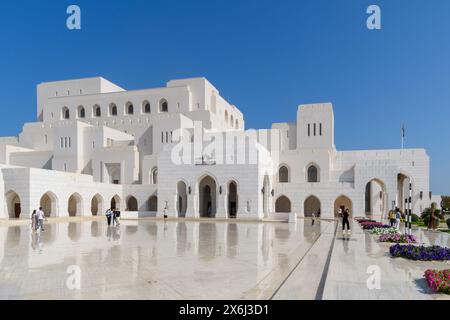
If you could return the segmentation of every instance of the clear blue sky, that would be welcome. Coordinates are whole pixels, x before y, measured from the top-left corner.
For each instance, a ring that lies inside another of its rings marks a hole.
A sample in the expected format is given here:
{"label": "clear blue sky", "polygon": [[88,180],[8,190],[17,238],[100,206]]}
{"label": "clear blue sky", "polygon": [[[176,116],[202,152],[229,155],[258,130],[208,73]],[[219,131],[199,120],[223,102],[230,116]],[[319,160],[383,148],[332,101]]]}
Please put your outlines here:
{"label": "clear blue sky", "polygon": [[[246,117],[247,128],[266,128],[273,122],[294,121],[297,107],[300,103],[329,102],[334,103],[336,126],[336,144],[338,149],[361,149],[398,148],[400,144],[400,128],[403,121],[407,126],[407,147],[425,147],[431,157],[431,186],[434,194],[450,194],[450,0],[369,0],[311,0],[305,1],[226,0],[78,1],[4,1],[0,10],[0,81],[2,108],[0,135],[18,135],[24,122],[34,121],[36,116],[35,87],[39,82],[101,75],[127,89],[135,89],[161,86],[170,79],[205,75],[220,91],[222,95],[241,109]],[[82,12],[82,31],[69,31],[66,27],[66,7],[71,4],[80,5]],[[366,8],[371,4],[378,4],[382,10],[382,31],[371,31],[366,28]]]}

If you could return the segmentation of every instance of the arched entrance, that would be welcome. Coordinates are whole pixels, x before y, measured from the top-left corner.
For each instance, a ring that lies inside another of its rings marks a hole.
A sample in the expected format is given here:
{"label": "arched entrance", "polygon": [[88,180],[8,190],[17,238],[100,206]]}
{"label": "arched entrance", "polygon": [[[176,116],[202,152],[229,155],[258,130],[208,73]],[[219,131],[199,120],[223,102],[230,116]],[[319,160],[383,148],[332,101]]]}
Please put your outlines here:
{"label": "arched entrance", "polygon": [[138,204],[137,199],[133,196],[129,196],[127,199],[126,203],[127,205],[127,211],[135,212],[138,211]]}
{"label": "arched entrance", "polygon": [[186,216],[187,206],[187,187],[185,182],[180,180],[177,184],[177,209],[178,217],[184,217]]}
{"label": "arched entrance", "polygon": [[314,196],[310,196],[305,200],[304,205],[304,216],[307,217],[317,216],[321,214],[321,203],[319,199]]}
{"label": "arched entrance", "polygon": [[57,199],[56,195],[52,192],[48,191],[41,197],[40,202],[40,207],[42,207],[43,212],[46,217],[53,217],[57,216]]}
{"label": "arched entrance", "polygon": [[216,189],[217,189],[215,180],[211,176],[206,176],[200,181],[199,186],[199,200],[200,212],[199,210],[200,217],[205,217],[210,218],[215,217],[216,212],[217,208],[217,202]]}
{"label": "arched entrance", "polygon": [[269,213],[269,204],[270,188],[270,181],[268,175],[266,175],[264,176],[263,187],[263,212],[265,217],[267,217]]}
{"label": "arched entrance", "polygon": [[235,181],[231,181],[228,185],[228,202],[227,200],[228,206],[228,217],[231,218],[236,218],[237,214],[238,205],[237,184]]}
{"label": "arched entrance", "polygon": [[5,194],[6,206],[7,211],[10,219],[18,219],[20,218],[21,210],[21,200],[17,193],[13,191],[10,191]]}
{"label": "arched entrance", "polygon": [[158,197],[156,195],[152,195],[148,200],[148,211],[153,212],[157,212],[158,210]]}
{"label": "arched entrance", "polygon": [[384,182],[378,179],[373,179],[367,183],[365,189],[365,211],[366,215],[371,216],[377,215],[381,216],[386,210],[387,206],[386,187]]}
{"label": "arched entrance", "polygon": [[397,176],[397,193],[396,206],[404,213],[406,208],[405,199],[409,198],[409,186],[410,180],[408,176],[400,172]]}
{"label": "arched entrance", "polygon": [[69,198],[68,203],[68,210],[69,216],[73,217],[76,216],[81,216],[82,214],[82,200],[81,196],[77,193],[73,193]]}
{"label": "arched entrance", "polygon": [[334,206],[334,214],[336,218],[339,218],[339,209],[341,209],[343,213],[345,209],[349,209],[349,212],[352,217],[353,213],[353,205],[351,199],[344,195],[340,195],[335,201]]}
{"label": "arched entrance", "polygon": [[98,194],[97,194],[92,198],[91,203],[91,212],[93,216],[102,215],[100,214],[104,211],[103,204],[103,198]]}
{"label": "arched entrance", "polygon": [[111,200],[110,205],[110,209],[113,210],[120,210],[120,206],[121,200],[119,196],[117,195],[115,195]]}
{"label": "arched entrance", "polygon": [[290,213],[291,211],[291,201],[287,197],[283,195],[278,198],[275,203],[275,212],[280,213]]}

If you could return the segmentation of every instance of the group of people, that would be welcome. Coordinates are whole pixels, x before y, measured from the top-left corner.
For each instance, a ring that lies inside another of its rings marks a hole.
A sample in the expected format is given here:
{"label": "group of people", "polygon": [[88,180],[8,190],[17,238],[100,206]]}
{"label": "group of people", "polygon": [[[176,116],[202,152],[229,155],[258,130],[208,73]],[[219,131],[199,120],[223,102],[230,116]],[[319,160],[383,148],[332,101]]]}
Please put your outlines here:
{"label": "group of people", "polygon": [[120,211],[116,210],[114,210],[111,208],[106,211],[106,215],[108,226],[110,226],[112,222],[112,224],[118,226],[120,225],[119,219],[120,217]]}
{"label": "group of people", "polygon": [[400,224],[402,216],[400,210],[397,206],[394,211],[391,211],[390,210],[388,219],[389,217],[390,226],[393,227],[395,227],[398,231],[400,228]]}
{"label": "group of people", "polygon": [[31,217],[31,226],[33,231],[39,231],[37,230],[44,231],[44,225],[45,215],[42,209],[42,207],[41,207],[38,209],[33,211]]}

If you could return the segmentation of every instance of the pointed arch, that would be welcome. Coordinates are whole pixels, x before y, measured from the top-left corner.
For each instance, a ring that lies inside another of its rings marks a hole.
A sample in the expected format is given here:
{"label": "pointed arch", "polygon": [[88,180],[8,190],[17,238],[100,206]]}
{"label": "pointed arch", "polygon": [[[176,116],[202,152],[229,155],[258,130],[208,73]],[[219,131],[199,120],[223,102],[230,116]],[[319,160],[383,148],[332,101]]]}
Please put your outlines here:
{"label": "pointed arch", "polygon": [[135,196],[129,195],[126,199],[126,211],[129,211],[134,212],[138,211],[138,202]]}
{"label": "pointed arch", "polygon": [[290,213],[291,211],[291,203],[290,199],[286,196],[284,195],[282,195],[278,197],[275,203],[275,212],[280,213]]}
{"label": "pointed arch", "polygon": [[61,115],[61,119],[67,120],[70,119],[70,112],[69,108],[65,106],[65,107],[62,108]]}
{"label": "pointed arch", "polygon": [[305,173],[306,171],[306,181],[309,183],[316,183],[320,182],[320,169],[319,165],[313,162],[307,165],[306,168]]}
{"label": "pointed arch", "polygon": [[237,180],[230,180],[227,185],[227,201],[228,217],[231,218],[236,218],[237,216],[238,208],[239,204],[238,197],[238,185],[236,181]]}
{"label": "pointed arch", "polygon": [[160,100],[159,105],[159,112],[162,113],[167,113],[168,111],[169,106],[168,105],[168,101],[164,98]]}
{"label": "pointed arch", "polygon": [[78,105],[77,114],[78,118],[82,119],[86,117],[85,113],[85,109],[84,106],[80,105],[79,107]]}
{"label": "pointed arch", "polygon": [[151,113],[151,106],[149,101],[148,100],[144,100],[142,103],[142,113],[148,114]]}
{"label": "pointed arch", "polygon": [[97,216],[101,215],[104,211],[106,211],[104,207],[104,201],[103,197],[99,194],[95,194],[97,195],[94,195],[91,201],[91,213],[93,216]]}
{"label": "pointed arch", "polygon": [[186,216],[187,208],[187,185],[185,181],[183,180],[179,180],[177,184],[177,209],[178,217],[184,217]]}
{"label": "pointed arch", "polygon": [[21,214],[22,209],[21,206],[21,199],[18,193],[12,190],[11,190],[6,193],[5,194],[5,206],[6,211],[8,214],[9,219],[19,219]]}
{"label": "pointed arch", "polygon": [[127,102],[125,107],[126,111],[127,114],[129,115],[133,115],[134,113],[134,106],[132,102]]}
{"label": "pointed arch", "polygon": [[203,174],[198,180],[199,209],[199,213],[200,217],[204,217],[211,218],[215,217],[217,209],[217,184],[216,180],[213,175],[207,174]]}
{"label": "pointed arch", "polygon": [[97,104],[93,106],[93,116],[96,117],[101,117],[101,107]]}
{"label": "pointed arch", "polygon": [[58,199],[55,193],[51,191],[48,191],[40,197],[40,206],[46,217],[54,217],[58,216]]}
{"label": "pointed arch", "polygon": [[110,209],[113,210],[120,210],[121,208],[121,199],[118,195],[114,195],[111,200],[110,203]]}
{"label": "pointed arch", "polygon": [[278,172],[278,179],[279,183],[289,183],[290,181],[290,171],[288,166],[284,164],[280,166]]}
{"label": "pointed arch", "polygon": [[152,194],[148,199],[147,203],[147,207],[148,211],[153,212],[157,212],[158,210],[158,198],[156,194]]}
{"label": "pointed arch", "polygon": [[317,197],[313,195],[309,195],[304,202],[304,216],[307,217],[317,216],[321,214],[321,203],[318,197]]}
{"label": "pointed arch", "polygon": [[117,105],[114,103],[110,103],[109,108],[109,112],[110,116],[117,116],[118,114]]}
{"label": "pointed arch", "polygon": [[82,216],[83,212],[82,213],[83,207],[83,200],[80,194],[78,193],[74,193],[69,197],[68,202],[68,210],[69,216],[73,217],[76,216]]}
{"label": "pointed arch", "polygon": [[378,215],[382,215],[387,212],[388,206],[387,201],[386,186],[385,182],[381,179],[375,177],[369,180],[368,181],[365,186],[365,193],[364,197],[365,201],[365,211],[366,215],[371,216]]}
{"label": "pointed arch", "polygon": [[348,209],[351,216],[353,215],[353,203],[351,199],[347,196],[345,195],[341,195],[337,197],[334,203],[334,216],[337,218],[339,218],[339,211],[343,212],[346,209]]}

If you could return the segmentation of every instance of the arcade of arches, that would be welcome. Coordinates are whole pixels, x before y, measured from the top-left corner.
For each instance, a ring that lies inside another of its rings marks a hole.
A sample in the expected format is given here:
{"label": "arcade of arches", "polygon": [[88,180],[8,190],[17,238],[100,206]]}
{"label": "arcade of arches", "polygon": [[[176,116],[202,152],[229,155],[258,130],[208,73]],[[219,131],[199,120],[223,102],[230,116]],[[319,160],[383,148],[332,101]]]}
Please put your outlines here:
{"label": "arcade of arches", "polygon": [[[199,216],[203,218],[214,218],[217,213],[219,194],[224,197],[225,211],[228,218],[236,218],[239,205],[238,183],[234,180],[230,180],[225,186],[219,186],[211,175],[205,175],[198,182],[197,196]],[[387,200],[386,185],[382,180],[375,178],[367,182],[364,192],[364,210],[366,215],[382,215],[390,208]],[[279,196],[271,206],[268,201],[273,197],[268,176],[266,175],[263,182],[262,193],[262,201],[263,211],[265,218],[273,210],[278,213],[289,213],[293,211],[293,207],[291,199],[284,195]],[[185,182],[180,180],[176,186],[176,212],[178,217],[186,217],[188,208],[188,200],[191,190]],[[11,190],[5,194],[5,211],[10,219],[16,219],[21,217],[22,209],[21,197],[15,191]],[[40,197],[39,205],[43,210],[46,217],[58,217],[58,199],[53,192],[48,191]],[[404,211],[404,200],[408,195],[410,179],[406,174],[398,173],[397,178],[397,194],[393,201],[400,209]],[[318,216],[323,209],[320,199],[314,194],[304,200],[303,207],[303,217]],[[70,217],[83,216],[83,200],[79,193],[73,193],[67,201],[67,212]],[[354,214],[354,202],[346,195],[341,195],[332,202],[333,216],[338,217],[339,209],[349,209],[351,215]],[[90,213],[94,216],[100,215],[107,209],[104,199],[99,193],[90,198]],[[158,198],[156,193],[149,197],[143,206],[148,212],[158,212]],[[139,211],[137,198],[130,195],[123,204],[128,211]],[[120,210],[121,198],[117,194],[111,199],[110,208]],[[289,172],[283,165],[278,172],[281,181],[289,181]],[[318,178],[314,172],[309,172],[309,178]]]}

